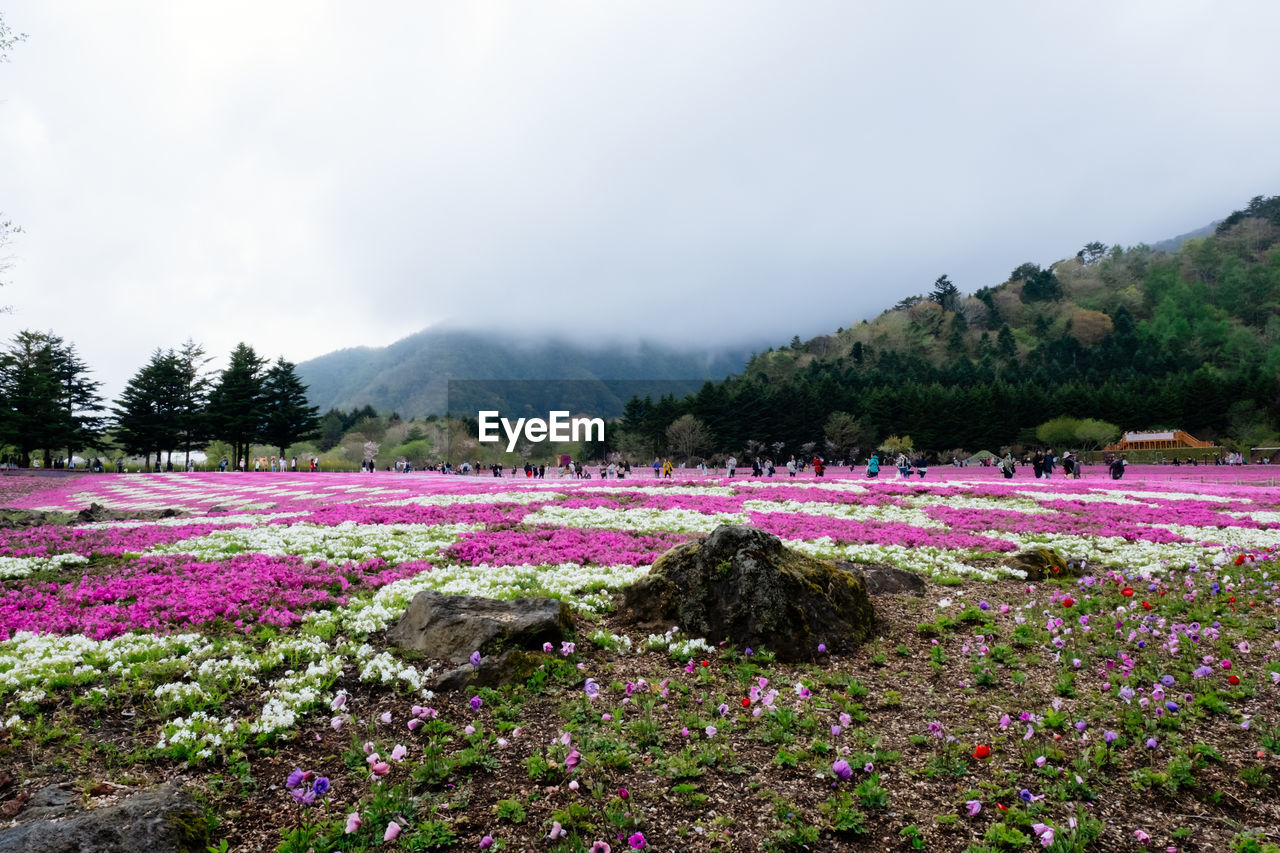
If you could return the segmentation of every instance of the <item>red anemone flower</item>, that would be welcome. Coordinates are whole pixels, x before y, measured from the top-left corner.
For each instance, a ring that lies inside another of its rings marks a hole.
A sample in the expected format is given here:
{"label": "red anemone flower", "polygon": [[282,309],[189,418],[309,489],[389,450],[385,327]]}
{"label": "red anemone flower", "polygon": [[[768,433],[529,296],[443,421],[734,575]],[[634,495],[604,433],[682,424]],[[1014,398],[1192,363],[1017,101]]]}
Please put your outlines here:
{"label": "red anemone flower", "polygon": [[1134,591],[1132,587],[1126,587],[1121,591],[1123,596],[1127,597],[1131,597],[1134,595]]}
{"label": "red anemone flower", "polygon": [[1069,608],[1073,606],[1075,602],[1073,598],[1067,597],[1062,600],[1062,607]]}
{"label": "red anemone flower", "polygon": [[989,746],[984,744],[977,744],[973,753],[973,757],[977,759],[984,759],[990,756],[991,751]]}

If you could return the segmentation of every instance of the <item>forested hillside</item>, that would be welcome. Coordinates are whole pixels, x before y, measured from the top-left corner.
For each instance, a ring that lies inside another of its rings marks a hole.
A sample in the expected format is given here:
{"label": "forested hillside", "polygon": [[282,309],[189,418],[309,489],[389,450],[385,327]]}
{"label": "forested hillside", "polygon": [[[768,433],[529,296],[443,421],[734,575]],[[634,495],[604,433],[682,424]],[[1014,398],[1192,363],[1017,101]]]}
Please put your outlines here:
{"label": "forested hillside", "polygon": [[1008,280],[966,296],[943,274],[926,294],[905,299],[873,320],[755,356],[741,376],[705,387],[690,399],[636,402],[626,422],[630,436],[667,447],[667,426],[682,415],[693,415],[710,430],[705,449],[739,450],[751,444],[794,452],[806,443],[838,453],[875,447],[889,435],[910,434],[917,449],[935,451],[992,449],[1034,440],[1034,427],[1058,416],[1099,419],[1126,429],[1183,428],[1200,437],[1244,444],[1275,443],[1280,387],[1280,197],[1258,197],[1223,220],[1210,235],[1188,240],[1174,253],[1160,253],[1145,245],[1126,248],[1091,242],[1073,256],[1046,266],[1026,261],[1012,270]]}

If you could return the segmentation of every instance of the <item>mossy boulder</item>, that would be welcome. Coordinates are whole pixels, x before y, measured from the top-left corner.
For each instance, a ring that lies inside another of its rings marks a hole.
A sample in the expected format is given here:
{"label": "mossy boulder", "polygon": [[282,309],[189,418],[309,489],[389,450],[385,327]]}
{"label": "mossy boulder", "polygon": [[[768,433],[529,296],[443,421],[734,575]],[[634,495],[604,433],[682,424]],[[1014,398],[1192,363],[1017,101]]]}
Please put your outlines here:
{"label": "mossy boulder", "polygon": [[1070,578],[1081,577],[1086,566],[1083,560],[1070,560],[1062,556],[1054,549],[1042,546],[1035,546],[1011,556],[1003,562],[1007,567],[1024,571],[1028,581],[1039,581],[1053,577],[1066,577]]}
{"label": "mossy boulder", "polygon": [[648,575],[623,592],[623,607],[639,622],[668,626],[677,624],[683,632],[715,643],[725,639],[742,647],[767,648],[783,660],[812,660],[820,643],[830,652],[849,651],[871,634],[874,611],[864,583],[860,575],[785,547],[777,537],[754,528],[722,525],[704,540],[681,544],[659,557]]}

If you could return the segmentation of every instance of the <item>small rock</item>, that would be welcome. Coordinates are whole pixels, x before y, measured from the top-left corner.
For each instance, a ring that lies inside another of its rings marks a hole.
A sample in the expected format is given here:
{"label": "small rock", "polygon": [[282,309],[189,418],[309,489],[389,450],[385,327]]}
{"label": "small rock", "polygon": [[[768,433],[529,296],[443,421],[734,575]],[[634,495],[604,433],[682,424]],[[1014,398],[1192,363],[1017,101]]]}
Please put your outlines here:
{"label": "small rock", "polygon": [[912,572],[884,564],[856,563],[845,561],[836,561],[837,568],[858,574],[862,579],[869,595],[902,594],[923,595],[925,584],[923,578]]}

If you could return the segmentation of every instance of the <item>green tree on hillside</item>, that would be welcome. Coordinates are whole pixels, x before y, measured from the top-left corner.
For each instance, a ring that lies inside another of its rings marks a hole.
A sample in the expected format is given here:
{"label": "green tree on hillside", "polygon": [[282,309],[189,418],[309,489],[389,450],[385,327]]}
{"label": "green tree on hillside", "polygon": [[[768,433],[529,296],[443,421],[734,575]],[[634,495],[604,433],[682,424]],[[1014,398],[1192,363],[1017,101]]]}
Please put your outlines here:
{"label": "green tree on hillside", "polygon": [[1052,269],[1047,268],[1038,270],[1026,277],[1022,291],[1022,298],[1024,302],[1061,300],[1064,295],[1061,285]]}
{"label": "green tree on hillside", "polygon": [[960,292],[957,286],[951,282],[947,275],[943,274],[935,281],[934,288],[930,295],[930,299],[946,311],[953,311],[957,310],[960,298]]}
{"label": "green tree on hillside", "polygon": [[1108,248],[1104,243],[1098,241],[1094,241],[1087,244],[1077,253],[1077,257],[1083,264],[1087,265],[1095,263],[1106,255]]}
{"label": "green tree on hillside", "polygon": [[1017,359],[1017,346],[1013,333],[1007,323],[1000,327],[996,341],[996,353],[998,357],[1009,363]]}

